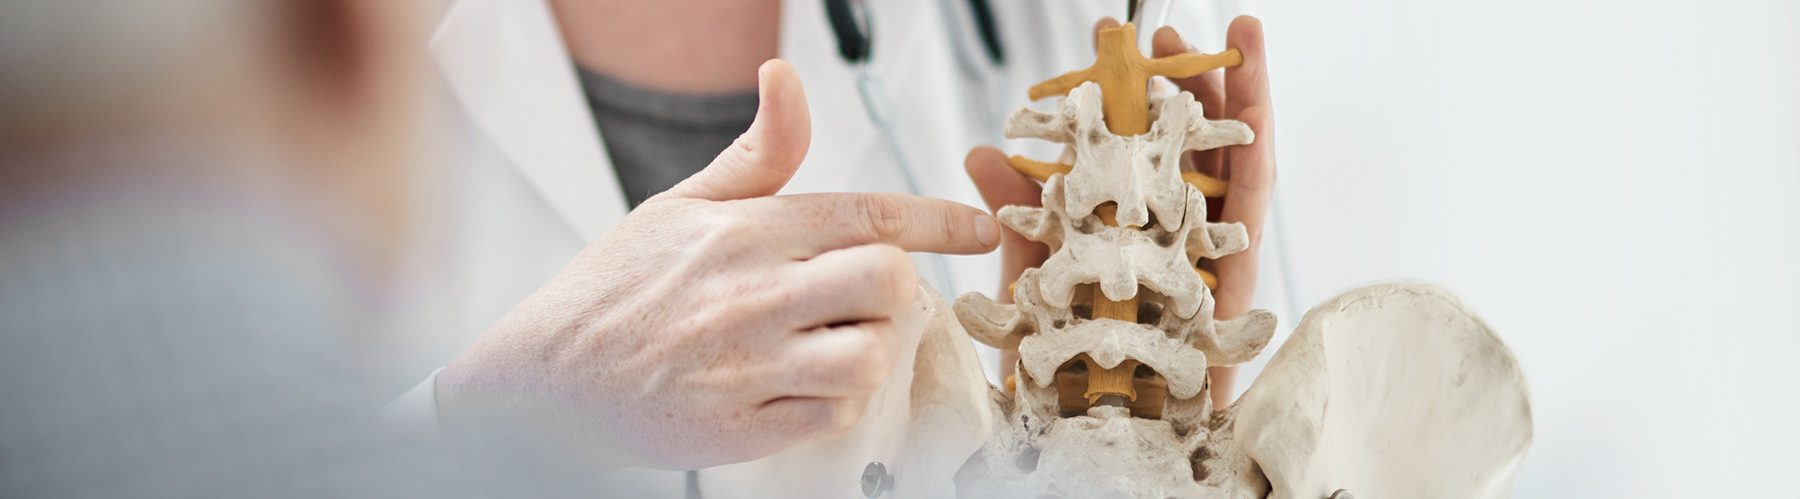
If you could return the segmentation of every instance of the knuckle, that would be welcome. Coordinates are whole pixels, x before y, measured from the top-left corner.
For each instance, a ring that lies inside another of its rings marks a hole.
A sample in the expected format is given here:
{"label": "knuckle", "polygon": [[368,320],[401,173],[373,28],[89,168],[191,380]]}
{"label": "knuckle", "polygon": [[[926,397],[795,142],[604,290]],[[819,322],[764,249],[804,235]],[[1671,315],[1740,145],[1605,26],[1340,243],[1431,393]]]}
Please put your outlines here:
{"label": "knuckle", "polygon": [[972,228],[963,227],[973,220],[973,214],[956,209],[945,209],[938,211],[939,223],[937,229],[939,241],[950,242],[964,239],[963,234],[974,234]]}
{"label": "knuckle", "polygon": [[742,312],[733,317],[737,320],[777,314],[803,304],[808,297],[807,288],[799,285],[778,283],[774,285],[763,283],[746,282],[741,288],[736,290],[734,302],[734,311]]}
{"label": "knuckle", "polygon": [[758,413],[755,406],[751,404],[732,406],[724,404],[718,404],[721,408],[718,413],[718,417],[714,418],[717,424],[711,426],[726,431],[740,431],[753,428],[760,423],[757,419]]}
{"label": "knuckle", "polygon": [[736,457],[740,457],[744,460],[756,459],[782,450],[819,432],[819,402],[811,400],[790,399],[775,401],[755,410],[752,424],[738,429],[747,441]]}
{"label": "knuckle", "polygon": [[885,302],[896,308],[903,307],[913,301],[916,291],[917,273],[911,258],[904,252],[889,246],[872,271],[869,282],[873,283],[882,294]]}
{"label": "knuckle", "polygon": [[849,398],[827,400],[824,406],[819,429],[828,436],[841,436],[852,430],[860,419],[864,408],[864,403],[861,399]]}
{"label": "knuckle", "polygon": [[893,367],[895,354],[886,347],[886,342],[871,336],[868,346],[859,357],[850,377],[852,388],[864,395],[871,394],[879,390],[885,383]]}
{"label": "knuckle", "polygon": [[893,196],[879,194],[857,196],[855,209],[864,221],[868,231],[874,240],[889,241],[899,238],[906,231],[905,208]]}
{"label": "knuckle", "polygon": [[869,327],[879,321],[839,327],[828,333],[821,333],[841,336],[841,343],[836,346],[840,349],[828,356],[817,358],[812,364],[796,374],[806,384],[815,384],[835,387],[842,394],[861,397],[871,395],[885,385],[891,373],[897,352],[893,352],[892,341],[885,332]]}
{"label": "knuckle", "polygon": [[738,210],[728,210],[719,216],[715,226],[717,234],[727,237],[735,241],[755,235],[761,230],[761,225],[755,217]]}
{"label": "knuckle", "polygon": [[716,209],[709,212],[699,224],[705,229],[697,242],[704,249],[710,251],[730,251],[743,249],[757,241],[764,229],[763,225],[757,217],[741,209]]}
{"label": "knuckle", "polygon": [[910,257],[904,252],[893,246],[879,244],[867,246],[858,250],[860,254],[842,281],[842,291],[862,296],[858,301],[879,309],[870,311],[885,314],[896,312],[902,307],[911,303],[916,292],[917,273]]}
{"label": "knuckle", "polygon": [[751,231],[755,228],[757,224],[755,219],[741,209],[737,209],[729,204],[722,203],[709,210],[704,221],[705,226],[709,228],[710,233],[727,235],[740,234]]}
{"label": "knuckle", "polygon": [[764,446],[764,450],[778,450],[813,438],[841,436],[851,430],[860,418],[862,407],[854,401],[842,398],[822,398],[787,401],[788,405],[777,418],[781,419],[763,428],[779,428]]}

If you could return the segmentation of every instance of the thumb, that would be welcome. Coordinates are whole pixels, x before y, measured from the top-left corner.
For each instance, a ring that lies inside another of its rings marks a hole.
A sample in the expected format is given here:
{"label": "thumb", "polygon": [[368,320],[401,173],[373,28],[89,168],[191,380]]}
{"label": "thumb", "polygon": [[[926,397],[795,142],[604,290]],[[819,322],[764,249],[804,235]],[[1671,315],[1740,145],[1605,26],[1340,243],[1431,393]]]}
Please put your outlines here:
{"label": "thumb", "polygon": [[804,93],[799,77],[791,65],[779,58],[764,63],[759,69],[759,103],[757,113],[751,127],[704,169],[667,191],[665,196],[723,201],[773,195],[785,185],[805,157],[810,141],[810,118]]}

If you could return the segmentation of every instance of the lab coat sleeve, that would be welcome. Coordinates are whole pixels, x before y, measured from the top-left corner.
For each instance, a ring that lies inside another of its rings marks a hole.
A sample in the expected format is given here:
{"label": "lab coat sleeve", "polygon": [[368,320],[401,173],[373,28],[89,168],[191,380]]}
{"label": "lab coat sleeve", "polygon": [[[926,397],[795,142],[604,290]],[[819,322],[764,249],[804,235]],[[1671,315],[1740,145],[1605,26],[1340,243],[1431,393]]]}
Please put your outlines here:
{"label": "lab coat sleeve", "polygon": [[440,429],[435,391],[436,378],[442,367],[432,371],[426,379],[384,407],[380,412],[380,420],[389,427],[406,432],[435,436],[440,434]]}

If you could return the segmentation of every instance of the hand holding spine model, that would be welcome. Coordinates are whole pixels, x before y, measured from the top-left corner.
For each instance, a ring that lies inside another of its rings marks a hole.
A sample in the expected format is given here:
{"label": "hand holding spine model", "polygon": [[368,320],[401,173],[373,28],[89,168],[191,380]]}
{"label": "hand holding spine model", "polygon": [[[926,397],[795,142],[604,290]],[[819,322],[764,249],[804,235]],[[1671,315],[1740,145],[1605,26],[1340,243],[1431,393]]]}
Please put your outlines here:
{"label": "hand holding spine model", "polygon": [[[1186,77],[1242,61],[1236,51],[1147,59],[1137,51],[1132,24],[1100,31],[1095,65],[1032,87],[1033,99],[1067,93],[1057,114],[1020,109],[1005,124],[1008,138],[1032,137],[1068,144],[1062,163],[1012,157],[1010,166],[1043,182],[1042,209],[1011,205],[998,212],[1003,224],[1051,250],[1043,267],[1025,270],[1012,289],[1015,305],[1003,305],[974,292],[959,299],[953,310],[972,338],[997,348],[1017,350],[1021,358],[1011,392],[994,391],[995,426],[986,444],[958,472],[957,489],[963,497],[1324,497],[1344,488],[1373,497],[1490,497],[1507,495],[1531,433],[1523,379],[1509,351],[1449,293],[1428,284],[1387,284],[1354,290],[1313,311],[1239,404],[1215,413],[1207,393],[1207,367],[1235,365],[1258,356],[1274,332],[1275,317],[1259,309],[1227,322],[1213,320],[1212,278],[1195,263],[1244,250],[1250,246],[1243,225],[1207,222],[1205,197],[1223,195],[1225,182],[1181,169],[1188,152],[1251,143],[1251,128],[1231,120],[1208,120],[1190,93],[1151,100],[1146,90],[1150,76]],[[1372,444],[1370,435],[1392,432],[1395,438]],[[1406,416],[1377,419],[1398,410]]]}
{"label": "hand holding spine model", "polygon": [[[1226,182],[1183,170],[1190,152],[1253,142],[1252,129],[1234,120],[1207,120],[1190,93],[1151,100],[1145,88],[1151,75],[1182,77],[1241,62],[1236,51],[1150,60],[1135,51],[1133,25],[1100,31],[1097,63],[1032,88],[1032,98],[1068,94],[1056,114],[1019,110],[1006,123],[1007,136],[1041,138],[1069,145],[1059,163],[1011,157],[1010,166],[1043,182],[1042,209],[1011,205],[998,211],[1002,223],[1052,252],[1041,267],[1025,270],[1010,291],[1016,304],[1001,304],[973,292],[956,300],[953,321],[940,297],[926,286],[912,309],[895,318],[905,352],[855,428],[843,435],[808,443],[759,460],[706,470],[699,479],[706,498],[720,499],[773,497],[972,498],[1187,498],[1366,499],[1507,498],[1532,434],[1525,380],[1509,349],[1455,297],[1437,286],[1412,283],[1377,284],[1345,292],[1310,311],[1236,404],[1212,408],[1207,368],[1248,362],[1265,348],[1276,326],[1273,314],[1256,309],[1229,321],[1214,321],[1213,279],[1195,264],[1249,248],[1244,225],[1208,222],[1206,197],[1224,196]],[[988,386],[968,338],[1021,355],[1015,379],[1006,390]]]}

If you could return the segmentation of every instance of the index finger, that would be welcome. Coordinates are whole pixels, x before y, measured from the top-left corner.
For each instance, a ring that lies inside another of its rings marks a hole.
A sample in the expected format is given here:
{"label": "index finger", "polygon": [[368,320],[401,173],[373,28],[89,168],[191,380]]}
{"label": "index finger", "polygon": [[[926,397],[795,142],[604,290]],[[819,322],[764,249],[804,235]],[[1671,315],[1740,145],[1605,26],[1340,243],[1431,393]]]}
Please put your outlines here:
{"label": "index finger", "polygon": [[891,244],[907,251],[955,254],[976,254],[990,252],[999,244],[1001,228],[996,219],[982,210],[947,200],[894,193],[821,193],[770,197],[746,201],[762,204],[771,236],[795,242],[788,246],[789,258],[809,259],[827,251],[876,243]]}

